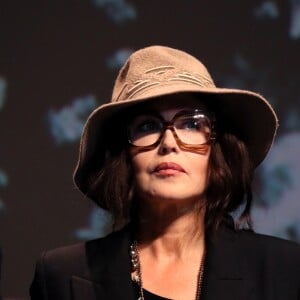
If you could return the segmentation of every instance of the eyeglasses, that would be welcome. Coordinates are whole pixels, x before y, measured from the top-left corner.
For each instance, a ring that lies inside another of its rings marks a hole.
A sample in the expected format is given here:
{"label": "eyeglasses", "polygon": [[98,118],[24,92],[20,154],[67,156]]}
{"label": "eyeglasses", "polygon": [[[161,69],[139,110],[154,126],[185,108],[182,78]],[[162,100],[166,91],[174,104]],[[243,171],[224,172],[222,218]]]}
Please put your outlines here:
{"label": "eyeglasses", "polygon": [[137,115],[131,122],[128,128],[128,139],[130,144],[135,147],[144,148],[141,150],[150,150],[156,147],[161,141],[164,134],[167,129],[171,130],[176,141],[181,148],[189,150],[194,150],[201,146],[210,144],[215,138],[213,128],[214,118],[212,114],[196,108],[195,110],[181,111],[176,114],[171,121],[165,121],[161,116],[150,114]]}

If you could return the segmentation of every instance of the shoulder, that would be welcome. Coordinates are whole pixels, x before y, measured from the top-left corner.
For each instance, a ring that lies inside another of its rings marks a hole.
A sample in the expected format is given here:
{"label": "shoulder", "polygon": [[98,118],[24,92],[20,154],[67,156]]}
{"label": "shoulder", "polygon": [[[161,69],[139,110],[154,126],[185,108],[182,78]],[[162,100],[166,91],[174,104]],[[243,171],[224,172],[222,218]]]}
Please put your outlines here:
{"label": "shoulder", "polygon": [[272,236],[261,234],[246,230],[237,231],[238,240],[246,245],[251,248],[255,248],[257,250],[270,254],[270,251],[273,255],[286,253],[300,255],[300,244],[295,242],[279,238]]}
{"label": "shoulder", "polygon": [[118,247],[114,247],[122,244],[124,240],[127,240],[127,232],[124,228],[123,230],[112,233],[104,237],[85,242],[75,244],[61,247],[46,251],[42,253],[38,261],[38,265],[42,265],[43,269],[47,269],[47,272],[53,272],[58,273],[60,272],[72,274],[80,274],[89,273],[87,271],[92,260],[102,260],[104,261],[108,259]]}
{"label": "shoulder", "polygon": [[[108,236],[90,241],[45,251],[37,262],[34,277],[30,289],[31,299],[37,300],[46,299],[73,299],[71,295],[71,289],[74,293],[86,291],[89,295],[100,282],[108,282],[108,273],[113,274],[117,273],[118,276],[122,269],[124,274],[129,274],[128,269],[130,265],[128,251],[128,234],[126,228],[120,231],[112,233]],[[111,275],[110,280],[116,276]],[[86,299],[79,296],[80,299]]]}
{"label": "shoulder", "polygon": [[61,247],[55,249],[49,250],[43,252],[38,260],[37,264],[37,268],[43,270],[43,271],[47,270],[47,272],[53,272],[57,273],[63,270],[64,273],[77,273],[76,268],[79,272],[82,266],[86,265],[85,256],[85,247],[86,243],[78,243],[78,244]]}
{"label": "shoulder", "polygon": [[279,238],[242,230],[237,232],[237,239],[242,255],[247,259],[248,264],[255,263],[259,263],[261,267],[262,267],[278,272],[282,272],[284,273],[288,271],[291,274],[298,274],[300,278],[300,245],[294,242],[282,239]]}

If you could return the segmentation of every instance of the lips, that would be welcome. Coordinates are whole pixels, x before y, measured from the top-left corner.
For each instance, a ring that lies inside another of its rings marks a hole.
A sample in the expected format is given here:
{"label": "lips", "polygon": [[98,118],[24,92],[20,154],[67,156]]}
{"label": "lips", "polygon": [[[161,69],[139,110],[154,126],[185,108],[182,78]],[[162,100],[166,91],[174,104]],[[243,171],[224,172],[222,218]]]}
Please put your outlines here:
{"label": "lips", "polygon": [[154,169],[154,173],[163,174],[169,175],[174,174],[178,172],[182,172],[185,173],[185,171],[180,165],[173,162],[165,162],[158,164]]}

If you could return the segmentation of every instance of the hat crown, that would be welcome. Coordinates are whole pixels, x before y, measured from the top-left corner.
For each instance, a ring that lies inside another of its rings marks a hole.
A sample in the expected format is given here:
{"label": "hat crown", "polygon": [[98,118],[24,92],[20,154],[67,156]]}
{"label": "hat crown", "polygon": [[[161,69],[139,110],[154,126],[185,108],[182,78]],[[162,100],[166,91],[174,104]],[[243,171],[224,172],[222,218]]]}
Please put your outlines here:
{"label": "hat crown", "polygon": [[111,102],[118,102],[133,99],[147,92],[151,94],[151,88],[159,86],[169,86],[184,82],[186,84],[196,85],[203,88],[215,88],[214,82],[206,68],[201,62],[189,54],[179,50],[161,46],[151,46],[137,51],[130,56],[120,71],[116,79],[112,95],[112,99]]}

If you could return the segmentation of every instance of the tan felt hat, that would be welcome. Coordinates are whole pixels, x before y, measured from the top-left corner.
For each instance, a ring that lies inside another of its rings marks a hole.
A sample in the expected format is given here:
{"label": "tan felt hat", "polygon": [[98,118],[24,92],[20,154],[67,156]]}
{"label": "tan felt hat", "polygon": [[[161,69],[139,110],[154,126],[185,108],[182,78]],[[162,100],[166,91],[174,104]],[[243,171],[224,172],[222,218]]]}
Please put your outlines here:
{"label": "tan felt hat", "polygon": [[[213,99],[215,105],[223,111],[227,118],[238,130],[247,147],[254,166],[258,165],[265,157],[273,142],[278,125],[278,120],[275,112],[267,100],[259,94],[246,90],[222,88],[216,87],[207,69],[199,60],[185,52],[164,46],[150,46],[134,52],[127,60],[117,76],[113,90],[111,101],[100,106],[91,113],[84,127],[81,139],[79,158],[74,174],[74,180],[79,189],[85,194],[87,190],[88,179],[91,172],[95,172],[95,162],[99,160],[99,155],[104,155],[105,141],[100,142],[103,135],[103,126],[107,120],[124,109],[143,102],[158,101],[158,97],[181,93],[190,93],[202,95],[212,95],[206,99]],[[97,172],[101,168],[101,164],[97,164]]]}

